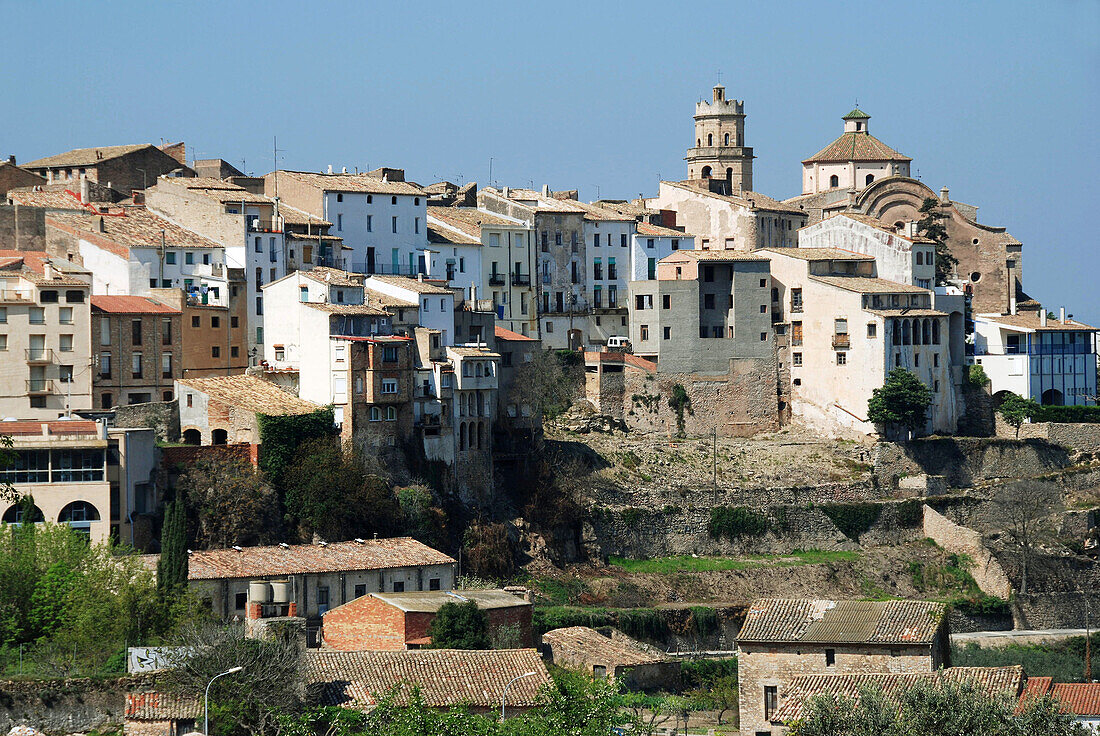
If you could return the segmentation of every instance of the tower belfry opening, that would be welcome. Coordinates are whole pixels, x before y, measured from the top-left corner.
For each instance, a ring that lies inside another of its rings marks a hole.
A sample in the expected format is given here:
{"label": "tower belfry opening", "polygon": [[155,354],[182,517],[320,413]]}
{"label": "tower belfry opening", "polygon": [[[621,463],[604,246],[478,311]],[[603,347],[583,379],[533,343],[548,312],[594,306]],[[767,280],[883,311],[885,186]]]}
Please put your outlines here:
{"label": "tower belfry opening", "polygon": [[736,195],[739,191],[752,190],[752,148],[744,146],[744,131],[745,117],[743,100],[727,99],[725,87],[719,82],[712,88],[712,100],[697,103],[694,117],[696,146],[687,150],[688,176],[689,180],[705,180],[711,190],[720,193]]}

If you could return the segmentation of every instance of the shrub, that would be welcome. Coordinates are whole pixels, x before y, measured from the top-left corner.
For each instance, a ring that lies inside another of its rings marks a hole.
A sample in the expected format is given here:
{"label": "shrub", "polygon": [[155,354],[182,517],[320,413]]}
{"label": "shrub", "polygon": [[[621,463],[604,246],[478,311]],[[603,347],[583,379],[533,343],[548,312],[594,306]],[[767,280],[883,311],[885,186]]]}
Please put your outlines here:
{"label": "shrub", "polygon": [[1100,406],[1041,406],[1034,412],[1033,421],[1046,422],[1077,423],[1100,423]]}
{"label": "shrub", "polygon": [[696,635],[702,637],[718,631],[719,625],[718,615],[716,609],[700,606],[692,606],[690,609],[690,621]]}
{"label": "shrub", "polygon": [[767,518],[761,514],[747,507],[723,507],[712,508],[708,531],[712,538],[717,539],[725,538],[732,542],[741,537],[748,536],[761,536],[769,530],[769,523]]}
{"label": "shrub", "polygon": [[475,601],[471,600],[464,603],[447,602],[441,605],[427,632],[432,639],[431,648],[446,649],[488,649],[490,645],[488,614],[479,608]]}
{"label": "shrub", "polygon": [[830,504],[821,506],[822,510],[845,536],[858,543],[860,536],[868,531],[879,518],[882,508],[881,504],[867,503],[855,503],[851,504]]}
{"label": "shrub", "polygon": [[976,387],[984,387],[989,381],[988,377],[984,370],[983,366],[979,364],[974,364],[969,367],[968,376],[968,380],[970,384]]}

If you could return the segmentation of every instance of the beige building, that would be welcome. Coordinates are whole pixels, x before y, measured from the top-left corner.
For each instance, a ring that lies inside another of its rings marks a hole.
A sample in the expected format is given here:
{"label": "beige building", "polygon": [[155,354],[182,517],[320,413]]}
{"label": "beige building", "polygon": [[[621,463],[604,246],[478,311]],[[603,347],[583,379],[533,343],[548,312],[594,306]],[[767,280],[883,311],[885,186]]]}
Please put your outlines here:
{"label": "beige building", "polygon": [[151,144],[138,144],[77,149],[25,163],[23,168],[45,178],[49,184],[57,182],[73,182],[75,187],[82,178],[103,184],[128,196],[135,190],[142,190],[154,183],[161,175],[182,176],[193,176],[194,172],[187,165],[184,143],[175,143],[158,147]]}
{"label": "beige building", "polygon": [[90,340],[90,273],[64,260],[51,258],[42,251],[0,251],[0,417],[53,419],[72,411],[92,408],[92,364]]}
{"label": "beige building", "polygon": [[737,639],[740,725],[742,734],[778,736],[787,732],[777,717],[784,697],[797,677],[809,675],[849,675],[875,673],[929,673],[949,664],[949,644],[946,623],[946,607],[941,603],[918,601],[841,601],[802,599],[757,599],[752,603]]}
{"label": "beige building", "polygon": [[951,355],[949,314],[933,308],[933,291],[876,277],[874,257],[838,249],[822,248],[768,249],[774,286],[772,311],[781,335],[779,354],[780,372],[790,378],[791,412],[811,427],[828,434],[871,433],[876,429],[867,419],[868,400],[893,368],[902,367],[916,374],[932,391],[928,430],[953,434],[961,408],[954,388],[962,373],[950,371],[951,364],[961,365],[962,355]]}
{"label": "beige building", "polygon": [[753,187],[752,173],[753,149],[745,146],[745,118],[744,101],[726,98],[724,86],[717,84],[712,91],[712,102],[701,101],[696,104],[695,123],[695,146],[688,149],[685,159],[688,163],[688,178],[692,180],[704,180],[717,186],[722,193],[730,194],[751,191]]}
{"label": "beige building", "polygon": [[811,157],[803,161],[803,194],[814,194],[831,190],[861,190],[878,180],[892,176],[909,177],[912,159],[897,152],[869,133],[869,115],[856,108],[843,117],[844,129],[842,135]]}
{"label": "beige building", "polygon": [[310,403],[273,384],[250,375],[225,376],[176,380],[176,392],[179,402],[181,436],[185,443],[193,445],[221,445],[233,443],[257,444],[261,442],[258,415],[293,415],[306,414],[320,410],[321,406]]}

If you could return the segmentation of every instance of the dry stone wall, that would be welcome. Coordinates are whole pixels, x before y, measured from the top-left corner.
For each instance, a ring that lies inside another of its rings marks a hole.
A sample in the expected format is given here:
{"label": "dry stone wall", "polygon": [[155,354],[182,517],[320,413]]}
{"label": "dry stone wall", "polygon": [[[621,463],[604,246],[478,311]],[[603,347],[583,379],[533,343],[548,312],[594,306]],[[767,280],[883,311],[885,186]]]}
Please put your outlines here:
{"label": "dry stone wall", "polygon": [[894,486],[900,477],[921,474],[944,476],[951,487],[969,487],[984,481],[1007,478],[1029,478],[1047,474],[1069,467],[1073,462],[1066,448],[1038,439],[1018,441],[1003,439],[965,438],[947,438],[937,437],[904,442],[882,442],[876,445],[874,456],[875,475],[886,487]]}
{"label": "dry stone wall", "polygon": [[0,681],[0,732],[5,733],[15,725],[27,725],[49,734],[66,734],[121,725],[125,711],[125,693],[131,680],[127,677],[114,680],[72,679],[47,681],[35,680],[13,681]]}

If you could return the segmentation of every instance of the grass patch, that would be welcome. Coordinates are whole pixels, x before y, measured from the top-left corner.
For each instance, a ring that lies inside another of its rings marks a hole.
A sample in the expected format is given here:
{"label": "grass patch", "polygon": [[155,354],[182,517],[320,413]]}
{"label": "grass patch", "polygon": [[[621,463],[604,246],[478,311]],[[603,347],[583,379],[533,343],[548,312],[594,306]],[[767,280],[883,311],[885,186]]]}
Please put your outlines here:
{"label": "grass patch", "polygon": [[789,567],[814,564],[832,564],[858,561],[861,555],[857,552],[845,551],[797,550],[788,555],[772,554],[748,555],[734,558],[726,557],[705,557],[677,556],[637,560],[614,556],[609,557],[610,564],[632,573],[653,573],[664,574],[729,570],[746,570],[768,566]]}

